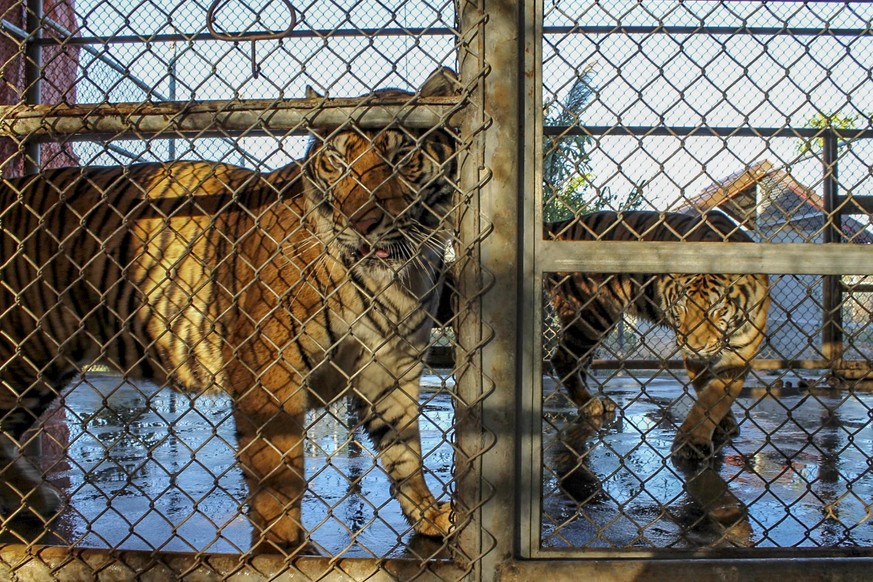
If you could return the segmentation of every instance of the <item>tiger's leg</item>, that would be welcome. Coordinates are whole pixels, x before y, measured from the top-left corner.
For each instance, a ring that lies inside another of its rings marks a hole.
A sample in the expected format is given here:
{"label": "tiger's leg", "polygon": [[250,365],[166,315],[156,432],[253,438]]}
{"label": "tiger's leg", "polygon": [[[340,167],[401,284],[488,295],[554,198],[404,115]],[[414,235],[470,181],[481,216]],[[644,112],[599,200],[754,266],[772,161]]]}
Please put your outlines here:
{"label": "tiger's leg", "polygon": [[306,487],[304,468],[304,421],[305,399],[299,394],[289,394],[284,391],[270,391],[267,386],[256,385],[235,401],[234,415],[238,436],[238,460],[242,468],[249,490],[249,514],[253,527],[253,550],[258,553],[300,551],[306,540],[301,519],[301,503]]}
{"label": "tiger's leg", "polygon": [[749,369],[745,360],[737,354],[727,353],[715,362],[708,362],[686,358],[686,369],[697,394],[696,400],[679,429],[673,445],[673,455],[679,458],[690,460],[699,460],[710,456],[722,445],[739,432],[739,426],[731,408],[742,388]]}
{"label": "tiger's leg", "polygon": [[578,408],[579,415],[597,418],[613,414],[617,406],[613,400],[603,395],[595,398],[588,389],[586,380],[587,370],[590,365],[594,351],[598,345],[598,341],[592,341],[589,336],[589,328],[579,323],[575,313],[574,318],[568,322],[562,318],[558,344],[552,357],[552,365],[559,381],[564,387],[569,397]]}
{"label": "tiger's leg", "polygon": [[[382,464],[391,482],[393,495],[398,501],[404,514],[418,534],[437,537],[449,535],[454,529],[452,504],[448,502],[438,503],[425,481],[421,447],[419,419],[420,415],[419,392],[419,382],[423,366],[420,362],[404,366],[391,365],[383,367],[392,356],[387,356],[379,363],[373,362],[361,369],[355,381],[361,409],[363,425],[376,447]],[[399,369],[408,370],[395,380],[385,375]]]}
{"label": "tiger's leg", "polygon": [[[769,306],[768,282],[766,275],[745,275],[726,285],[727,289],[737,292],[744,305],[743,318],[739,325],[733,324],[731,329],[722,340],[728,346],[722,348],[718,356],[701,361],[692,353],[686,352],[686,367],[697,394],[696,401],[680,428],[673,445],[674,456],[681,459],[696,460],[710,456],[717,448],[738,432],[738,424],[730,408],[740,393],[750,369],[750,364],[765,336],[767,314]],[[708,342],[712,340],[713,331],[708,326],[698,325],[691,333],[699,335]],[[704,345],[699,337],[695,344]]]}
{"label": "tiger's leg", "polygon": [[44,521],[58,512],[61,506],[61,500],[57,492],[44,481],[41,471],[24,455],[19,440],[57,396],[57,391],[42,381],[29,379],[13,383],[17,385],[28,384],[32,387],[26,390],[19,396],[7,380],[10,375],[4,374],[0,388],[3,392],[0,396],[0,472],[0,514],[2,521],[21,515],[24,510]]}
{"label": "tiger's leg", "polygon": [[[714,429],[712,439],[716,447],[730,441],[731,438],[740,434],[740,427],[732,408],[731,408]],[[686,358],[685,364],[688,374],[696,393],[704,390],[711,377],[708,371],[710,369],[700,361],[691,360]]]}

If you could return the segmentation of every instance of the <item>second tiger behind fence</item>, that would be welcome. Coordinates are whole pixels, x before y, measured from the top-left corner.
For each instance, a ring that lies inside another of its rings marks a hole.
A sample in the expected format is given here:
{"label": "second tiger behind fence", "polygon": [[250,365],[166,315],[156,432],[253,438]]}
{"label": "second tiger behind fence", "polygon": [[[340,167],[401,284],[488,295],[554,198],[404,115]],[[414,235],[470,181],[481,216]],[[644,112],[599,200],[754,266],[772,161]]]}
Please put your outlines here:
{"label": "second tiger behind fence", "polygon": [[[760,274],[600,274],[563,272],[549,274],[546,281],[547,293],[556,312],[560,327],[558,345],[551,359],[555,373],[582,415],[599,416],[615,410],[615,404],[606,397],[595,398],[588,389],[586,375],[596,349],[625,313],[672,329],[682,353],[689,378],[696,392],[696,402],[681,425],[673,445],[673,457],[686,460],[705,459],[740,430],[731,407],[742,388],[752,360],[765,336],[765,327],[770,300],[768,278]],[[571,221],[545,225],[545,238],[554,240],[704,241],[751,242],[725,215],[715,212],[704,215],[637,211],[618,214],[614,212],[596,212]]]}

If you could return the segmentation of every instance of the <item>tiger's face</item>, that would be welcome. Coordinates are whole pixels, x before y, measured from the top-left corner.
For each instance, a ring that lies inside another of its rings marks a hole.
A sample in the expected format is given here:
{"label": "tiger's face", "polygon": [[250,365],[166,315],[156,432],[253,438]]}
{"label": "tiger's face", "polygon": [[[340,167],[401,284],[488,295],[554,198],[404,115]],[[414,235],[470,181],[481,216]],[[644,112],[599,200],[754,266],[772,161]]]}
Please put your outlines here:
{"label": "tiger's face", "polygon": [[730,290],[730,280],[721,281],[719,275],[696,275],[677,277],[684,280],[683,291],[671,302],[669,312],[673,326],[677,333],[677,341],[680,347],[696,357],[705,359],[716,356],[728,346],[728,341],[744,323],[745,308],[738,297],[734,297]]}
{"label": "tiger's face", "polygon": [[[456,169],[454,141],[449,129],[411,130],[399,126],[376,130],[346,129],[312,141],[306,156],[307,204],[316,221],[319,237],[346,266],[359,268],[369,273],[397,274],[399,270],[416,262],[429,271],[443,257],[450,235],[445,227],[451,207]],[[456,74],[448,68],[440,68],[429,76],[416,94],[392,88],[378,90],[371,96],[411,102],[418,98],[457,96],[459,82]],[[323,97],[307,87],[307,97],[315,99]]]}
{"label": "tiger's face", "polygon": [[402,129],[390,129],[371,133],[350,130],[341,132],[314,146],[309,155],[307,169],[310,180],[310,203],[319,223],[319,233],[347,266],[363,265],[369,270],[380,269],[396,272],[420,256],[442,256],[449,236],[443,226],[450,208],[452,196],[450,176],[454,174],[453,151],[444,132],[435,130],[422,138]]}

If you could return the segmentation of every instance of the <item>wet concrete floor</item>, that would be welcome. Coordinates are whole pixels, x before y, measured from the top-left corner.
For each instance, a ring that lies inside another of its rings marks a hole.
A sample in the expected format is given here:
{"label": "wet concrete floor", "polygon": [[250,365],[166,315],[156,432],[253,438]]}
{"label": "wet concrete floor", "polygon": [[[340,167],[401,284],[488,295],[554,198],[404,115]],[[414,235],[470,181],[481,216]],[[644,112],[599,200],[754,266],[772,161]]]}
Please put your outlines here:
{"label": "wet concrete floor", "polygon": [[546,446],[543,491],[542,546],[546,548],[632,549],[688,549],[734,547],[798,548],[873,547],[873,457],[872,394],[837,389],[808,387],[816,381],[792,376],[793,382],[764,376],[751,380],[733,408],[742,430],[712,463],[688,468],[669,459],[673,437],[692,402],[681,382],[666,372],[654,376],[625,374],[604,380],[604,390],[620,407],[615,419],[598,427],[579,421],[561,392],[546,396],[544,423]]}
{"label": "wet concrete floor", "polygon": [[[711,468],[682,471],[668,459],[672,438],[691,401],[680,379],[668,374],[624,375],[602,378],[605,392],[620,405],[615,419],[595,428],[576,421],[574,407],[545,381],[543,490],[530,492],[542,500],[541,543],[544,548],[627,549],[738,547],[870,547],[873,543],[873,449],[870,423],[873,395],[836,390],[771,388],[777,377],[751,382],[734,407],[743,431]],[[41,460],[49,479],[62,491],[69,504],[41,542],[85,547],[239,553],[250,546],[251,528],[243,514],[246,486],[234,461],[235,437],[229,402],[223,396],[197,399],[146,384],[120,384],[116,377],[95,375],[70,391],[48,427],[58,445],[44,442]],[[315,547],[324,554],[354,557],[427,556],[439,546],[413,536],[365,437],[357,430],[350,436],[346,427],[355,422],[341,405],[313,416],[306,449],[309,486],[302,510]],[[423,442],[431,489],[446,500],[452,494],[451,377],[444,373],[424,377]]]}
{"label": "wet concrete floor", "polygon": [[[244,514],[247,488],[234,458],[236,439],[229,398],[219,395],[193,399],[169,389],[160,389],[147,383],[120,383],[114,376],[94,374],[66,394],[62,406],[48,421],[52,439],[43,438],[42,464],[48,479],[61,491],[68,505],[40,542],[94,548],[239,553],[249,549],[253,530]],[[349,432],[356,421],[343,404],[309,414],[310,428],[306,445],[306,470],[309,487],[303,502],[303,518],[314,549],[323,554],[356,557],[400,556],[412,551],[427,558],[440,544],[415,537],[390,494],[390,485],[361,429]],[[423,379],[425,405],[421,422],[430,489],[448,500],[453,463],[450,436],[453,414],[447,390],[453,381],[447,376],[429,375]]]}

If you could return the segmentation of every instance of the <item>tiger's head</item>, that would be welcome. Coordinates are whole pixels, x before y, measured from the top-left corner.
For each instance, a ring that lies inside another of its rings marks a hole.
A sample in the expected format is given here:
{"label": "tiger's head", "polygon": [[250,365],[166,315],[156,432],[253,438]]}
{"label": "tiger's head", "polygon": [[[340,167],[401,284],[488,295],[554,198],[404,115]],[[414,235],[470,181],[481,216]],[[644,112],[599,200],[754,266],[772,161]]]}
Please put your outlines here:
{"label": "tiger's head", "polygon": [[[424,256],[437,260],[441,258],[448,240],[448,233],[444,225],[451,209],[456,171],[454,139],[446,129],[414,130],[393,126],[379,130],[342,129],[323,139],[313,140],[307,153],[307,204],[316,221],[319,236],[338,258],[349,267],[360,266],[371,272],[377,270],[396,272],[410,264],[413,259]],[[418,93],[422,97],[455,95],[456,76],[448,69],[441,69],[430,76]],[[393,89],[376,91],[375,96],[412,98],[415,94]]]}
{"label": "tiger's head", "polygon": [[749,297],[748,292],[749,286],[742,280],[748,276],[707,274],[709,275],[674,275],[674,282],[683,281],[678,287],[674,298],[668,301],[669,313],[679,346],[693,357],[704,359],[714,357],[724,350],[741,347],[755,327],[764,323],[756,321],[763,298]]}

